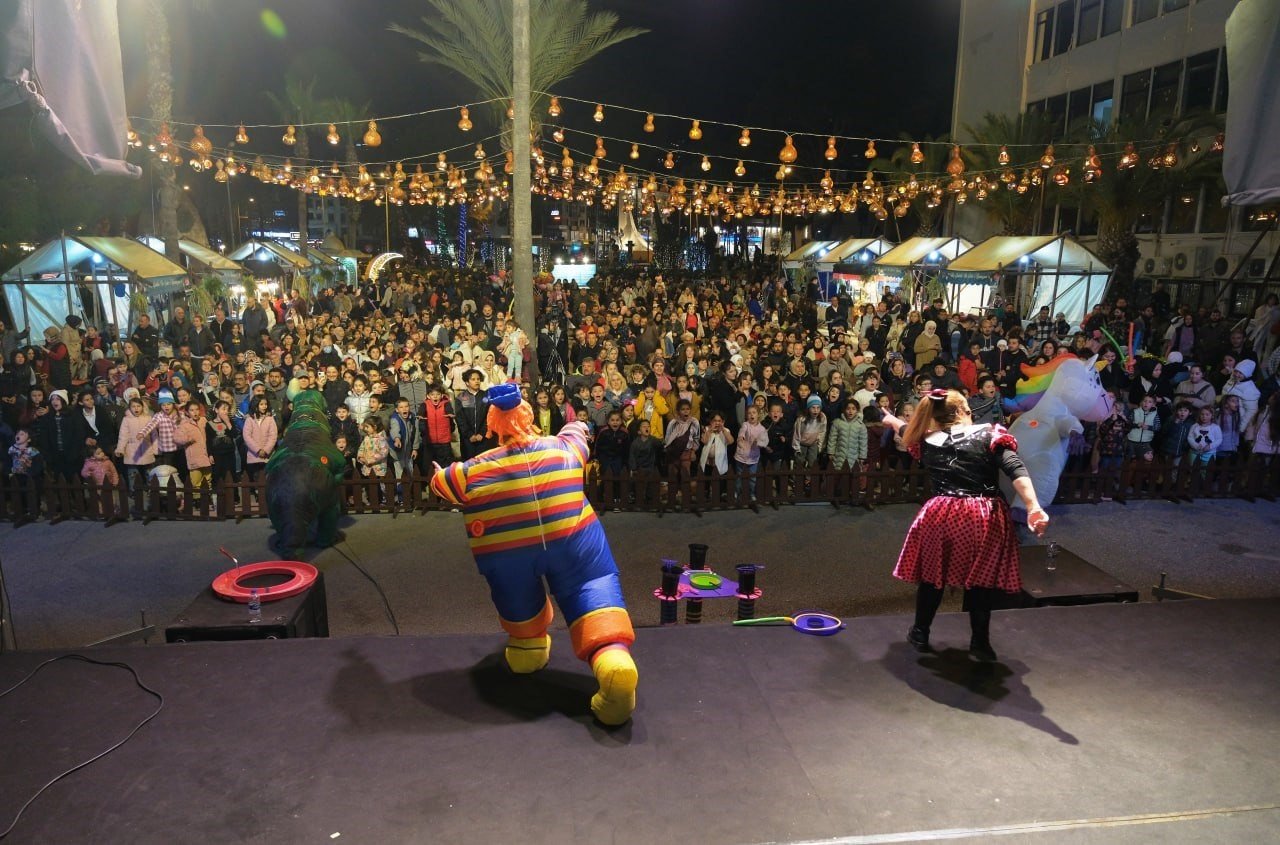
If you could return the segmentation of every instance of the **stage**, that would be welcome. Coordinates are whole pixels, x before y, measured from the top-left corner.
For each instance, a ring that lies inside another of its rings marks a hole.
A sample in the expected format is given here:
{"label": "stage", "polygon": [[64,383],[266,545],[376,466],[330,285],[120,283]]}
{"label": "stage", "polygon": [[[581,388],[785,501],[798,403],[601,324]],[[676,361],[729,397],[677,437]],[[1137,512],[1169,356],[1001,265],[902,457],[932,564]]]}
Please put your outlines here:
{"label": "stage", "polygon": [[[8,841],[38,843],[336,842],[619,843],[903,842],[1018,834],[1006,842],[1276,842],[1280,832],[1280,600],[1226,600],[1036,608],[997,612],[992,626],[1000,664],[975,664],[966,656],[967,616],[941,615],[934,627],[935,655],[918,655],[902,641],[910,620],[900,616],[856,618],[837,637],[810,637],[785,628],[734,629],[724,624],[640,629],[635,652],[642,676],[638,710],[631,725],[610,731],[593,724],[586,706],[595,683],[558,631],[551,666],[535,677],[512,677],[498,660],[501,636],[347,638],[187,644],[83,651],[98,659],[128,661],[165,699],[164,711],[122,748],[50,788],[25,814]],[[156,707],[125,671],[61,660],[0,702],[5,764],[0,769],[0,828],[46,780],[116,742]],[[0,688],[7,688],[55,651],[0,657]]]}

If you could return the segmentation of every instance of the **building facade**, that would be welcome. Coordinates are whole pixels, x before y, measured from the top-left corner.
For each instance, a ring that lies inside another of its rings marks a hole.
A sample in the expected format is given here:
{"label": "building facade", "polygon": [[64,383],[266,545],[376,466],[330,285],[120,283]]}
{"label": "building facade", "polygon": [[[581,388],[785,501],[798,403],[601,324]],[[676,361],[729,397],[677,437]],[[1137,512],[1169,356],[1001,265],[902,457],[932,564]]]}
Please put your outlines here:
{"label": "building facade", "polygon": [[[966,128],[979,123],[986,112],[1008,115],[1038,111],[1050,117],[1061,134],[1087,117],[1103,123],[1204,110],[1226,112],[1229,92],[1225,47],[1225,24],[1237,0],[962,0],[952,124],[954,134],[962,143],[973,138]],[[1142,252],[1137,268],[1140,289],[1163,280],[1177,304],[1195,307],[1221,300],[1233,315],[1245,316],[1267,292],[1280,292],[1280,279],[1264,279],[1280,244],[1271,219],[1250,210],[1230,210],[1222,206],[1222,192],[1216,188],[1169,199],[1165,206],[1140,219],[1137,230]],[[1097,222],[1077,208],[1061,205],[1045,211],[1044,226],[1073,232],[1086,244],[1097,234]],[[956,217],[959,233],[973,240],[994,233],[979,209],[969,205]],[[1271,230],[1255,247],[1260,232]],[[1242,264],[1232,281],[1226,280]]]}

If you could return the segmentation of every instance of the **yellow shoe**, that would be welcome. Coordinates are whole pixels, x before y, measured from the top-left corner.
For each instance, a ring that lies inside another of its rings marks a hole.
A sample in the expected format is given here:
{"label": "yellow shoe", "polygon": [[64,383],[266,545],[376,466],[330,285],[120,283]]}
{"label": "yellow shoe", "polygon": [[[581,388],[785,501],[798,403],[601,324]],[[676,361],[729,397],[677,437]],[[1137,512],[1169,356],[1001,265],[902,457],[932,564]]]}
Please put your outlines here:
{"label": "yellow shoe", "polygon": [[532,673],[542,669],[548,664],[551,641],[550,635],[543,635],[539,637],[525,638],[509,637],[504,653],[507,664],[513,672],[523,674]]}
{"label": "yellow shoe", "polygon": [[600,690],[592,697],[591,708],[597,719],[605,725],[621,725],[629,719],[635,708],[638,673],[630,652],[623,646],[607,647],[596,654],[592,662],[592,669],[600,685]]}

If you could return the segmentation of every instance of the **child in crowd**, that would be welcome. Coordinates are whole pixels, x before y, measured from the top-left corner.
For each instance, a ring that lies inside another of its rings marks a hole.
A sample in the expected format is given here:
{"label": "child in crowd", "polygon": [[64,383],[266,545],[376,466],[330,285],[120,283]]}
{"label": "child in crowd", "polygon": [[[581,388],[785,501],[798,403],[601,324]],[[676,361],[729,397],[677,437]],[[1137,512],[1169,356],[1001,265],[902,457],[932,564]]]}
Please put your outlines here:
{"label": "child in crowd", "polygon": [[768,446],[770,439],[769,433],[761,423],[758,408],[753,404],[746,409],[746,420],[739,429],[734,456],[734,464],[739,474],[735,494],[741,499],[741,485],[746,482],[752,502],[756,501],[755,477],[764,447]]}
{"label": "child in crowd", "polygon": [[22,509],[32,518],[38,518],[44,475],[44,462],[42,454],[31,442],[30,433],[26,428],[16,431],[14,443],[8,450],[10,479],[15,482],[20,494]]}
{"label": "child in crowd", "polygon": [[[906,471],[912,467],[913,459],[906,445],[899,434],[906,429],[906,425],[895,429],[889,425],[885,430],[890,433],[892,438],[892,448],[887,450],[888,454],[887,463],[891,469]],[[905,423],[909,423],[915,412],[916,404],[909,402],[903,402],[896,416]]]}
{"label": "child in crowd", "polygon": [[1192,406],[1186,402],[1179,402],[1175,407],[1171,418],[1166,422],[1161,437],[1158,442],[1161,455],[1170,462],[1176,465],[1190,449],[1189,434],[1194,422],[1192,418]]}
{"label": "child in crowd", "polygon": [[1222,430],[1214,420],[1214,412],[1212,408],[1206,407],[1199,409],[1197,421],[1191,427],[1188,433],[1188,443],[1191,450],[1193,464],[1207,465],[1216,457],[1217,451],[1222,442]]}
{"label": "child in crowd", "polygon": [[1156,435],[1160,428],[1160,419],[1156,407],[1156,397],[1150,394],[1142,398],[1140,406],[1132,412],[1131,426],[1127,435],[1127,456],[1131,459],[1141,459],[1148,462],[1153,461],[1153,445]]}
{"label": "child in crowd", "polygon": [[812,467],[816,465],[821,451],[826,442],[828,421],[822,411],[822,400],[816,396],[810,396],[805,402],[805,413],[796,421],[793,440],[797,464],[803,467]]}
{"label": "child in crowd", "polygon": [[384,478],[387,472],[387,459],[390,451],[388,442],[380,420],[376,417],[369,417],[361,426],[363,438],[358,448],[356,457],[361,476],[367,478],[373,477]]}
{"label": "child in crowd", "polygon": [[1221,406],[1218,411],[1215,420],[1221,432],[1221,443],[1218,449],[1217,457],[1220,462],[1235,463],[1239,451],[1242,432],[1242,416],[1240,406],[1240,397],[1233,393],[1222,398]]}
{"label": "child in crowd", "polygon": [[977,393],[969,398],[969,403],[974,424],[1005,424],[1005,415],[1002,408],[1003,398],[993,375],[986,374],[977,378]]}
{"label": "child in crowd", "polygon": [[81,472],[81,477],[99,489],[104,483],[113,488],[118,487],[120,479],[118,470],[101,446],[96,446],[86,460]]}
{"label": "child in crowd", "polygon": [[1124,403],[1120,401],[1115,391],[1112,391],[1113,402],[1111,415],[1098,423],[1098,432],[1094,447],[1093,472],[1109,473],[1120,469],[1123,463],[1130,424]]}

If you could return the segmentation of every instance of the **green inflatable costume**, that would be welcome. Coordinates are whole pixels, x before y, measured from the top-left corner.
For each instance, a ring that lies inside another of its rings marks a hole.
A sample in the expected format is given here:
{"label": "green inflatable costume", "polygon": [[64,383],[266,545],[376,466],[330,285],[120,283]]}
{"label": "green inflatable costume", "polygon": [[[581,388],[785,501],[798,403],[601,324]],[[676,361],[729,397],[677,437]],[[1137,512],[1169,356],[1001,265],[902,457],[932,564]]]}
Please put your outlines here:
{"label": "green inflatable costume", "polygon": [[328,547],[343,539],[336,526],[341,512],[340,486],[345,470],[345,457],[332,443],[326,404],[322,394],[315,390],[296,391],[291,385],[292,416],[278,447],[266,464],[266,494],[269,517],[276,534],[274,543],[277,551],[286,559],[299,559],[310,540],[318,547]]}

